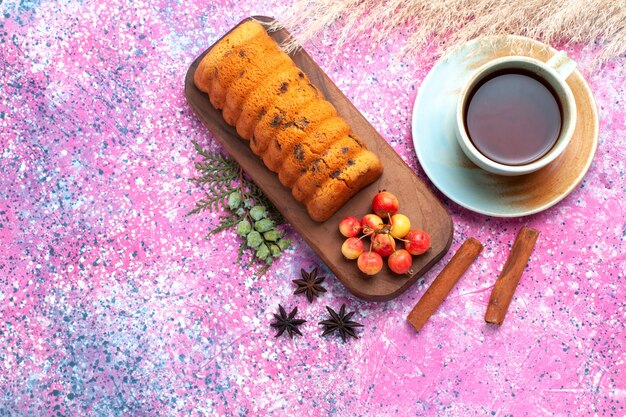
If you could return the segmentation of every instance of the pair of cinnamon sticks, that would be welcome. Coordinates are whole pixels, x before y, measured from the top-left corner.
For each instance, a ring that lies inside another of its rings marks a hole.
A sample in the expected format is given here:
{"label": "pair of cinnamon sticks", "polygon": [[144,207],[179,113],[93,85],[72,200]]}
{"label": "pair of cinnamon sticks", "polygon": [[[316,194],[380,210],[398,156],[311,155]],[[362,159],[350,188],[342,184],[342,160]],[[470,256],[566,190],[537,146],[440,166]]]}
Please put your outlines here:
{"label": "pair of cinnamon sticks", "polygon": [[[523,227],[518,234],[504,266],[496,282],[492,291],[485,316],[485,322],[501,325],[504,319],[516,288],[533,249],[539,233],[535,228]],[[469,238],[463,244],[433,282],[408,316],[408,321],[419,331],[446,298],[449,293],[483,249],[483,245],[476,238]]]}

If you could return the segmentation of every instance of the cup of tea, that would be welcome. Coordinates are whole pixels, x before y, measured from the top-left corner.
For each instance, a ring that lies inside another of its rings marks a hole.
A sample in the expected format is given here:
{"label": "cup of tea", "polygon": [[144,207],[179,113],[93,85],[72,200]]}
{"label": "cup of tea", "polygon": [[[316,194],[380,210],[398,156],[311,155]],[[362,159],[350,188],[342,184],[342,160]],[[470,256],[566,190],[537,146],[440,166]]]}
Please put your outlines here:
{"label": "cup of tea", "polygon": [[572,92],[565,79],[576,69],[576,63],[560,50],[547,62],[523,56],[513,56],[498,58],[486,63],[475,72],[461,92],[457,103],[456,116],[456,137],[462,149],[469,159],[481,168],[492,173],[511,176],[527,174],[547,166],[565,150],[572,137],[576,124],[576,103]]}

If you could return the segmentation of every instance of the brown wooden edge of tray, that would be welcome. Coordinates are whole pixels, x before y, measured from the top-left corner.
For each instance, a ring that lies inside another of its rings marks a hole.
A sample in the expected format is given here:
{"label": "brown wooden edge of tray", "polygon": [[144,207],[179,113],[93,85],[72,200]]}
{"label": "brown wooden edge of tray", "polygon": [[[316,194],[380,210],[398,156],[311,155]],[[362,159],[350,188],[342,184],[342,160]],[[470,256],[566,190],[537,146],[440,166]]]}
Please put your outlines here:
{"label": "brown wooden edge of tray", "polygon": [[[385,146],[387,151],[392,153],[397,157],[395,162],[402,164],[415,178],[411,179],[413,183],[421,185],[432,197],[432,203],[437,205],[446,216],[445,220],[448,225],[448,238],[441,251],[437,254],[418,271],[408,278],[393,291],[383,294],[373,294],[362,291],[349,280],[341,279],[342,272],[334,266],[334,262],[325,255],[323,251],[315,250],[317,246],[306,233],[302,233],[299,229],[299,224],[291,224],[307,243],[326,264],[350,293],[360,298],[370,301],[387,301],[397,297],[410,287],[447,253],[451,245],[453,236],[453,225],[452,220],[445,206],[431,193],[403,159],[402,159],[382,136],[377,142],[377,146]],[[315,62],[303,48],[299,48],[292,56],[295,60],[299,56],[304,60],[313,64],[319,76],[311,77],[306,68],[302,68],[311,78],[315,78],[319,82],[317,86],[326,93],[332,96],[327,98],[333,103],[335,97],[339,95],[344,104],[350,107],[349,113],[357,115],[362,119],[362,123],[366,123],[372,131],[377,132],[354,105]],[[194,72],[202,58],[211,49],[212,44],[198,56],[189,67],[185,79],[185,95],[188,103],[205,126],[209,128],[202,114],[204,109],[200,108],[192,98],[205,95],[196,88],[193,79]],[[260,164],[258,157],[249,150],[249,146],[243,139],[232,143],[219,140],[226,150],[239,164],[244,165],[238,157]],[[266,185],[255,181],[271,202],[280,210],[281,203],[272,198],[274,193],[269,190],[273,188],[285,188],[276,180],[272,186]],[[220,40],[241,24],[249,20],[253,19],[266,24],[273,22],[273,18],[265,16],[253,16],[244,19],[222,36]],[[225,136],[233,136],[232,127],[223,126]],[[273,172],[265,168],[264,177],[275,176]],[[328,92],[327,85],[333,85],[333,92]],[[292,217],[280,211],[286,219]],[[355,270],[358,279],[363,280],[359,273]],[[220,140],[219,134],[212,132]]]}

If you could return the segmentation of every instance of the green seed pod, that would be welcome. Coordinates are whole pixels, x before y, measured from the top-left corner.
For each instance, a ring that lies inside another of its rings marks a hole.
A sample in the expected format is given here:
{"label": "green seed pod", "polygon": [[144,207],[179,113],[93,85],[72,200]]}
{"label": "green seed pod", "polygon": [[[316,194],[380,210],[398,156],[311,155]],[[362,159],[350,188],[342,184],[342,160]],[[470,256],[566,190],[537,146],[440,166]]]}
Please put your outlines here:
{"label": "green seed pod", "polygon": [[280,232],[274,229],[264,232],[263,236],[266,241],[275,242],[279,240],[281,236]]}
{"label": "green seed pod", "polygon": [[240,194],[237,192],[232,192],[228,197],[228,205],[231,210],[234,210],[240,207],[242,202],[242,198]]}
{"label": "green seed pod", "polygon": [[267,232],[273,229],[274,226],[274,222],[268,219],[262,219],[260,220],[255,222],[254,226],[257,231],[261,233]]}
{"label": "green seed pod", "polygon": [[287,249],[290,245],[291,243],[292,242],[288,239],[281,238],[277,243],[280,249],[283,250]]}
{"label": "green seed pod", "polygon": [[265,207],[261,205],[259,205],[251,208],[250,213],[251,217],[256,221],[260,220],[266,217],[267,217],[267,211]]}
{"label": "green seed pod", "polygon": [[241,207],[237,209],[235,213],[240,217],[242,217],[244,216],[246,212],[244,208]]}
{"label": "green seed pod", "polygon": [[236,231],[237,235],[241,236],[242,237],[247,236],[252,230],[251,224],[246,220],[241,220],[237,225]]}
{"label": "green seed pod", "polygon": [[266,244],[261,244],[257,250],[256,253],[256,257],[260,259],[267,259],[270,254],[270,250],[267,246]]}
{"label": "green seed pod", "polygon": [[271,244],[270,249],[271,254],[273,257],[277,257],[280,255],[281,251],[281,250],[278,245],[275,244]]}
{"label": "green seed pod", "polygon": [[263,242],[263,240],[259,232],[255,231],[251,231],[247,236],[247,244],[249,247],[256,248],[260,246]]}

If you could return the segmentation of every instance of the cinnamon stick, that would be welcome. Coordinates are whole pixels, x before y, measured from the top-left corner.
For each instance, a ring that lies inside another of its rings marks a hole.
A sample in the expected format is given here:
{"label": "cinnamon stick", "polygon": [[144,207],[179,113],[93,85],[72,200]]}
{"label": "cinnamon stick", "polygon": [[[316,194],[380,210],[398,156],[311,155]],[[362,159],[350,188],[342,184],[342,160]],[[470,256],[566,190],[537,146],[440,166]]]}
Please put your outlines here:
{"label": "cinnamon stick", "polygon": [[539,234],[538,230],[531,228],[525,226],[519,231],[508,257],[498,279],[495,284],[491,294],[485,317],[486,322],[499,325],[503,322],[514,293],[524,270]]}
{"label": "cinnamon stick", "polygon": [[452,289],[483,249],[483,245],[475,238],[469,238],[464,242],[441,272],[435,279],[408,316],[408,320],[416,330],[420,331],[430,317],[439,307]]}

